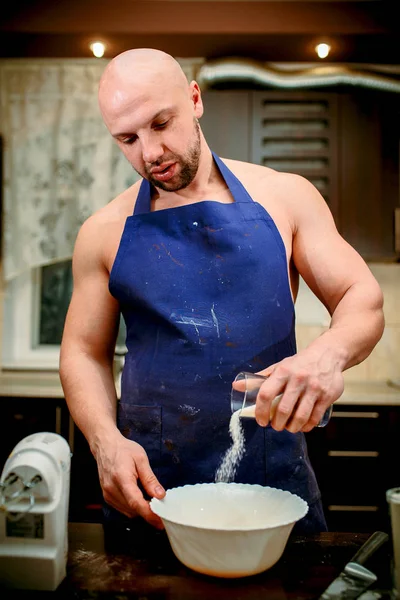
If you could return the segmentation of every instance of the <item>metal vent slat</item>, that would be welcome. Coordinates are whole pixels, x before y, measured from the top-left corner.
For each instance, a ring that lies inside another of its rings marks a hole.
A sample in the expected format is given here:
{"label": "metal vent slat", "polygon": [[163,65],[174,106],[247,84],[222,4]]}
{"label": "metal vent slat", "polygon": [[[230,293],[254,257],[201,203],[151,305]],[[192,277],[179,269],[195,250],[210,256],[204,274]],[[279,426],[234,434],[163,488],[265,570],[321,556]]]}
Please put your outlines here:
{"label": "metal vent slat", "polygon": [[323,93],[254,91],[253,102],[252,158],[253,162],[269,167],[278,171],[297,174],[306,178],[314,185],[329,204],[336,201],[336,185],[335,181],[337,164],[336,157],[336,95]]}

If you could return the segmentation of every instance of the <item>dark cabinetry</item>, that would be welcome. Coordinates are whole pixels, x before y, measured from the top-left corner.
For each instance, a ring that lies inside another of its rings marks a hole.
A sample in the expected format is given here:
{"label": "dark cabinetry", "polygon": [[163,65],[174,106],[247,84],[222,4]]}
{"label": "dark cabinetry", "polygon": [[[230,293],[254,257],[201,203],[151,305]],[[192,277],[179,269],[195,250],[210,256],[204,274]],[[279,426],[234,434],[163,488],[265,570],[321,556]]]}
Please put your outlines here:
{"label": "dark cabinetry", "polygon": [[0,461],[2,468],[8,455],[18,442],[23,438],[31,434],[43,431],[49,431],[58,433],[68,439],[68,425],[67,410],[63,399],[24,398],[8,397],[0,397],[1,407],[0,432]]}
{"label": "dark cabinetry", "polygon": [[352,245],[367,259],[389,259],[395,256],[395,209],[399,204],[399,160],[400,118],[399,98],[397,94],[381,94],[375,91],[360,91],[356,93],[339,95],[338,127],[339,131],[338,148],[339,208],[337,219],[339,228],[344,238]]}
{"label": "dark cabinetry", "polygon": [[76,426],[72,425],[73,438],[70,443],[73,449],[73,454],[71,466],[71,487],[69,517],[69,521],[82,522],[101,522],[102,518],[102,507],[103,497],[98,475],[97,464],[91,452],[88,444],[84,436]]}
{"label": "dark cabinetry", "polygon": [[328,526],[331,531],[370,531],[389,528],[388,511],[385,494],[386,490],[399,484],[399,467],[400,451],[395,443],[400,421],[400,407],[382,406],[363,406],[335,405],[330,423],[323,429],[315,429],[307,435],[310,458],[315,470],[321,491]]}
{"label": "dark cabinetry", "polygon": [[18,442],[26,436],[43,431],[50,431],[62,435],[69,443],[72,455],[71,460],[71,475],[69,520],[74,521],[91,521],[96,522],[100,520],[102,493],[98,479],[96,463],[85,439],[72,422],[64,398],[33,398],[1,397],[0,401],[2,405],[2,416],[0,422],[0,473],[8,456]]}
{"label": "dark cabinetry", "polygon": [[[308,447],[311,461],[314,467],[321,491],[326,516],[330,531],[368,532],[378,529],[387,529],[389,525],[385,490],[399,485],[400,451],[396,440],[400,429],[400,407],[386,406],[362,406],[336,405],[330,422],[326,428],[317,428],[307,434]],[[57,399],[2,397],[2,418],[0,422],[0,472],[3,467],[8,455],[17,443],[26,436],[39,431],[53,431],[64,436],[69,443],[72,452],[69,520],[77,522],[101,522],[102,491],[99,482],[96,462],[83,435],[72,422],[65,401]]]}
{"label": "dark cabinetry", "polygon": [[203,94],[205,109],[201,125],[210,147],[221,156],[265,165],[280,171],[296,173],[308,178],[319,190],[329,205],[340,233],[367,260],[395,260],[398,256],[395,249],[395,209],[399,204],[399,167],[400,109],[397,94],[365,89],[341,90],[302,91],[252,90],[208,90]]}

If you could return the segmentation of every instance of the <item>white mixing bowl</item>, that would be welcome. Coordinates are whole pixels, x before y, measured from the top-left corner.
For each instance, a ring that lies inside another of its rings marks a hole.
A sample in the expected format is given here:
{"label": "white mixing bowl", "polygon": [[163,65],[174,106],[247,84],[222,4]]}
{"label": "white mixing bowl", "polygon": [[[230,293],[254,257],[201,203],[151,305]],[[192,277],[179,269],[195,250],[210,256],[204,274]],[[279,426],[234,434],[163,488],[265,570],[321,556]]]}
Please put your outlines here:
{"label": "white mixing bowl", "polygon": [[257,574],[273,566],[281,557],[294,524],[308,513],[308,504],[299,497],[287,491],[258,485],[233,483],[210,483],[190,485],[169,489],[162,500],[153,498],[150,503],[151,509],[162,519],[173,551],[178,559],[189,568],[204,574],[228,578],[235,578]]}

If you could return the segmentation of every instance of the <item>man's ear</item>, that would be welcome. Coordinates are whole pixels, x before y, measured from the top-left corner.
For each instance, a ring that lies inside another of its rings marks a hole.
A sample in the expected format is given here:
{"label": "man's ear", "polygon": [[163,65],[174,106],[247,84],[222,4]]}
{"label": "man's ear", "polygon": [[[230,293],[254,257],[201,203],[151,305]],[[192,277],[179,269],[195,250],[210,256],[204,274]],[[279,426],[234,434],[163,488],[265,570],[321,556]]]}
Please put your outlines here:
{"label": "man's ear", "polygon": [[194,115],[198,120],[203,114],[204,108],[201,95],[201,91],[199,85],[194,79],[189,86],[190,93],[190,97],[194,107]]}

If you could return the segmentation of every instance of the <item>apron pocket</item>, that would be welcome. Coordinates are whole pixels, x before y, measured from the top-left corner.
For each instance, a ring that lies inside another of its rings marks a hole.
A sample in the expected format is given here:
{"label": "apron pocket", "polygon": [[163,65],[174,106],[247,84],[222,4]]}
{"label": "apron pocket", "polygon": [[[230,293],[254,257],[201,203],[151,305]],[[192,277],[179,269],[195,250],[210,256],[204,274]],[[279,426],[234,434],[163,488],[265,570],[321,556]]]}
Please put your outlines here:
{"label": "apron pocket", "polygon": [[136,442],[142,446],[146,452],[151,466],[153,461],[160,461],[161,447],[162,417],[162,406],[155,406],[133,405],[121,402],[118,402],[118,410],[117,423],[122,435],[128,439]]}

